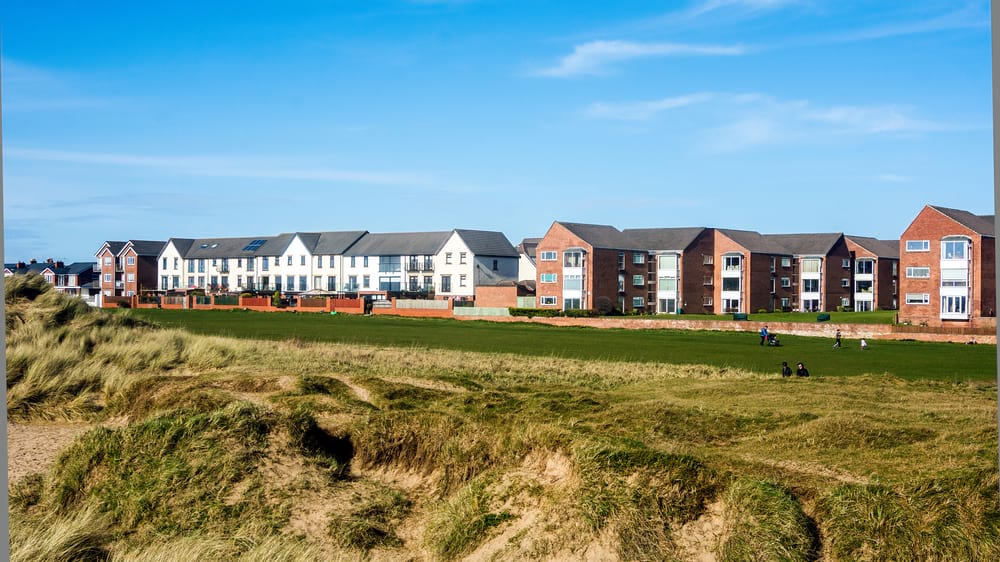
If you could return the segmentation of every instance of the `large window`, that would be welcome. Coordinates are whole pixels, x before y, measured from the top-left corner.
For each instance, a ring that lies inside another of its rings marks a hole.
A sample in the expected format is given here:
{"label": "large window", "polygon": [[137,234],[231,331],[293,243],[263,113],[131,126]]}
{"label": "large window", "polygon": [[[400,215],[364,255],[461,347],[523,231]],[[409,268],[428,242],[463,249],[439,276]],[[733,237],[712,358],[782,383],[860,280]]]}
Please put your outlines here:
{"label": "large window", "polygon": [[564,290],[568,290],[573,291],[582,290],[582,276],[578,275],[566,275],[564,278]]}
{"label": "large window", "polygon": [[968,307],[967,309],[968,300],[967,296],[955,296],[945,295],[941,297],[941,315],[964,316],[968,315]]}
{"label": "large window", "polygon": [[388,277],[384,276],[379,278],[379,291],[401,291],[401,279],[398,277]]}
{"label": "large window", "polygon": [[815,258],[806,258],[801,261],[801,271],[804,273],[819,273],[821,268],[820,267],[820,260]]}
{"label": "large window", "polygon": [[677,279],[674,277],[659,277],[658,282],[658,287],[660,291],[675,291],[677,287]]}
{"label": "large window", "polygon": [[872,274],[873,272],[874,260],[859,260],[856,262],[856,266],[855,270],[856,274]]}
{"label": "large window", "polygon": [[942,259],[951,260],[964,260],[967,256],[967,241],[963,239],[961,240],[946,240],[942,242]]}
{"label": "large window", "polygon": [[905,242],[905,252],[924,252],[929,251],[930,244],[929,240],[911,240]]}
{"label": "large window", "polygon": [[642,275],[633,275],[633,286],[638,287],[642,287],[645,283],[645,277]]}
{"label": "large window", "polygon": [[555,251],[541,251],[540,254],[540,261],[557,261],[558,257],[558,253]]}
{"label": "large window", "polygon": [[577,298],[565,298],[564,301],[564,309],[569,310],[580,309],[582,305],[581,304],[581,299]]}
{"label": "large window", "polygon": [[925,279],[930,278],[930,267],[918,266],[911,266],[906,268],[906,278],[914,278]]}
{"label": "large window", "polygon": [[564,253],[564,267],[582,267],[582,252],[576,251],[568,251]]}
{"label": "large window", "polygon": [[558,279],[558,275],[554,273],[544,273],[540,275],[540,283],[556,283]]}
{"label": "large window", "polygon": [[964,287],[968,286],[968,269],[943,269],[941,272],[941,287]]}
{"label": "large window", "polygon": [[810,293],[820,292],[820,279],[803,279],[803,292]]}
{"label": "large window", "polygon": [[401,272],[401,256],[379,256],[379,272]]}
{"label": "large window", "polygon": [[930,295],[927,293],[906,293],[905,298],[906,304],[910,304],[923,305],[929,304],[930,300]]}
{"label": "large window", "polygon": [[741,256],[723,256],[723,271],[740,271]]}
{"label": "large window", "polygon": [[658,256],[659,269],[664,270],[664,269],[671,270],[677,269],[677,262],[678,262],[676,254],[667,254]]}
{"label": "large window", "polygon": [[855,286],[855,292],[860,293],[871,293],[873,290],[873,281],[868,280],[864,281],[856,281]]}
{"label": "large window", "polygon": [[441,275],[441,290],[443,293],[447,293],[451,292],[451,275]]}
{"label": "large window", "polygon": [[633,255],[633,264],[639,265],[645,263],[645,254],[644,254],[640,252],[634,252]]}
{"label": "large window", "polygon": [[740,291],[740,279],[737,277],[723,277],[722,282],[722,291]]}

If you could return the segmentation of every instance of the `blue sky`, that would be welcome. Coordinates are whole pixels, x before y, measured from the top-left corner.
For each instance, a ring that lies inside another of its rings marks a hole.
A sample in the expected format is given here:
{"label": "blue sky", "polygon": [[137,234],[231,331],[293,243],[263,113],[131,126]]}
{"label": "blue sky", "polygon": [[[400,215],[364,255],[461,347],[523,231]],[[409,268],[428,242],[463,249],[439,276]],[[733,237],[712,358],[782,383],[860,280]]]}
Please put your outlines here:
{"label": "blue sky", "polygon": [[476,228],[503,231],[512,242],[543,235],[554,219],[635,227],[706,226],[750,229],[768,233],[829,232],[896,238],[925,203],[993,213],[992,136],[989,3],[985,1],[710,0],[601,2],[468,0],[244,2],[5,2],[0,10],[2,39],[5,259],[89,260],[105,240],[268,235],[291,231],[356,230],[395,232]]}

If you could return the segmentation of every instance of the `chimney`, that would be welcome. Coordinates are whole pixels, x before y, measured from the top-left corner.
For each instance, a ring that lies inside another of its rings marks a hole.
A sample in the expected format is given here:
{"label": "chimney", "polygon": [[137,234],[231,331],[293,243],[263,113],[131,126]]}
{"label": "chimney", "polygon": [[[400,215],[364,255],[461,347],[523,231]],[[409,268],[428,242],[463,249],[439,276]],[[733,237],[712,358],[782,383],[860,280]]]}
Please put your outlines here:
{"label": "chimney", "polygon": [[66,267],[63,261],[56,261],[55,263],[55,267],[60,268]]}
{"label": "chimney", "polygon": [[27,264],[25,262],[21,261],[18,261],[16,265],[17,269],[22,269],[26,268]]}
{"label": "chimney", "polygon": [[53,257],[52,259],[51,257],[46,260],[46,263],[51,264],[55,263],[54,262]]}
{"label": "chimney", "polygon": [[31,258],[29,262],[29,264],[36,264],[37,262],[38,261],[34,258]]}

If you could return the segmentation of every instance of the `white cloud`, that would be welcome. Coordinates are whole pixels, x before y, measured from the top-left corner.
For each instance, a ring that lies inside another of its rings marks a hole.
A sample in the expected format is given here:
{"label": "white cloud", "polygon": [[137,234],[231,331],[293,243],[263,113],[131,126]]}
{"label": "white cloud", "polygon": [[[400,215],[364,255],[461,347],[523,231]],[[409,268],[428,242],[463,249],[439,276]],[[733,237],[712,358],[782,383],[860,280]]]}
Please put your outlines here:
{"label": "white cloud", "polygon": [[696,16],[723,9],[732,8],[750,11],[760,11],[777,9],[790,5],[801,4],[801,0],[708,0],[691,8],[687,13],[692,16]]}
{"label": "white cloud", "polygon": [[988,30],[990,26],[990,16],[987,7],[981,8],[973,4],[969,4],[964,8],[936,17],[924,20],[901,23],[893,23],[847,32],[832,36],[830,40],[834,42],[846,42],[870,40],[899,36],[962,29],[970,29],[979,28]]}
{"label": "white cloud", "polygon": [[354,170],[320,167],[303,167],[264,162],[259,159],[242,159],[219,157],[173,156],[157,156],[32,149],[11,147],[5,150],[5,156],[12,159],[56,162],[77,164],[150,168],[182,175],[258,179],[276,179],[308,181],[325,181],[389,185],[424,185],[429,179],[415,173]]}
{"label": "white cloud", "polygon": [[875,175],[875,179],[879,181],[893,183],[898,183],[911,182],[911,177],[899,175],[897,174],[886,173],[884,174]]}
{"label": "white cloud", "polygon": [[691,105],[710,101],[714,95],[710,93],[698,93],[688,95],[665,98],[659,100],[628,103],[611,103],[597,102],[587,107],[584,112],[587,117],[620,120],[646,120],[663,111],[679,108]]}
{"label": "white cloud", "polygon": [[589,74],[601,74],[609,64],[635,59],[674,56],[733,56],[745,54],[749,51],[745,46],[704,45],[676,43],[617,41],[593,41],[576,46],[571,54],[564,57],[557,65],[537,71],[537,75],[551,77],[568,77]]}

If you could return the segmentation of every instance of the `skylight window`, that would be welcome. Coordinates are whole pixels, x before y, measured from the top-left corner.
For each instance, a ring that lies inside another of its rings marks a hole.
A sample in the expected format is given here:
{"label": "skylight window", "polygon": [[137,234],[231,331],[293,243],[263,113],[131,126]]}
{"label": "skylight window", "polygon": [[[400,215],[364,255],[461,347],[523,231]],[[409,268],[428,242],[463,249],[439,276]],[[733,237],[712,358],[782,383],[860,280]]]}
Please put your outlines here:
{"label": "skylight window", "polygon": [[251,251],[249,252],[255,251],[261,247],[266,241],[266,239],[254,239],[248,244],[243,248],[243,251]]}

